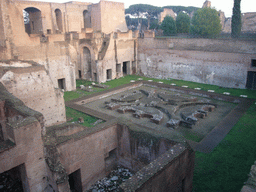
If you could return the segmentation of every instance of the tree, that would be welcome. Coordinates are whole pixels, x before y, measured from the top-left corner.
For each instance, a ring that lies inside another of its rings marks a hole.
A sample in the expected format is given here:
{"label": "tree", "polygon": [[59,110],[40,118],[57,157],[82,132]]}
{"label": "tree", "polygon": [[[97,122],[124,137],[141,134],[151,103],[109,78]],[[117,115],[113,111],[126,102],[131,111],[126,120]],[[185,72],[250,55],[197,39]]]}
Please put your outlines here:
{"label": "tree", "polygon": [[152,30],[153,29],[159,29],[160,25],[159,27],[158,19],[155,19],[151,20],[150,24],[150,28],[148,28]]}
{"label": "tree", "polygon": [[238,38],[240,36],[242,24],[241,23],[241,13],[240,6],[241,0],[234,0],[233,15],[232,14],[231,29],[231,34],[232,38]]}
{"label": "tree", "polygon": [[180,12],[177,17],[176,20],[177,33],[189,33],[190,23],[190,17],[188,16],[189,15],[183,12]]}
{"label": "tree", "polygon": [[160,28],[163,30],[164,35],[168,36],[173,35],[175,35],[177,33],[176,24],[175,20],[170,16],[166,16],[161,24]]}
{"label": "tree", "polygon": [[148,22],[149,23],[147,25],[149,30],[150,26],[150,22],[151,18],[157,17],[158,13],[160,13],[163,9],[159,7],[154,6],[146,4],[137,4],[129,6],[129,8],[125,10],[125,13],[128,14],[128,13],[136,16],[139,18],[143,15],[147,18]]}
{"label": "tree", "polygon": [[215,9],[207,8],[201,8],[203,9],[198,9],[194,15],[191,21],[190,32],[191,34],[198,35],[204,37],[215,37],[219,35],[221,31],[222,25],[221,27],[220,19],[218,15],[218,13]]}
{"label": "tree", "polygon": [[200,8],[196,7],[188,6],[190,7],[180,6],[166,6],[162,7],[165,8],[172,9],[175,13],[179,14],[179,13],[184,11],[190,14],[191,13],[196,11]]}

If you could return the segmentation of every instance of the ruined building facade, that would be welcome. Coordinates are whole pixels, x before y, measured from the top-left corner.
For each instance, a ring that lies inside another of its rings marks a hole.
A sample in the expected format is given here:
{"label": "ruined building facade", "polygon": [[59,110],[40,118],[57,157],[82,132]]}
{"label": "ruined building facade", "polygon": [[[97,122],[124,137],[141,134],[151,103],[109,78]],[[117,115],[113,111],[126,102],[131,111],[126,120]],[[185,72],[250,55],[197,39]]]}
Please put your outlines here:
{"label": "ruined building facade", "polygon": [[[102,82],[121,77],[127,74],[140,74],[150,77],[183,79],[196,82],[214,84],[227,87],[246,88],[246,78],[251,78],[250,87],[256,87],[256,59],[255,42],[224,40],[190,39],[156,39],[152,31],[145,32],[144,39],[137,37],[138,32],[128,31],[125,21],[123,3],[104,1],[94,4],[82,2],[53,3],[12,0],[0,0],[0,155],[0,174],[10,175],[21,182],[24,191],[70,191],[71,187],[68,182],[70,178],[74,180],[75,190],[82,191],[88,189],[90,185],[105,175],[117,162],[122,165],[126,165],[135,171],[139,171],[138,175],[140,179],[123,186],[127,190],[136,181],[136,191],[148,191],[152,186],[155,190],[164,191],[169,188],[173,191],[192,191],[194,153],[183,139],[175,141],[163,132],[159,138],[160,131],[155,132],[128,122],[123,122],[105,115],[97,117],[107,122],[98,125],[92,129],[75,124],[63,124],[66,120],[63,92],[76,89],[76,79],[80,78],[97,82]],[[138,156],[144,157],[147,151],[154,149],[149,158],[151,162],[146,164],[138,160]],[[94,95],[88,100],[96,100],[106,95]],[[154,171],[153,175],[141,173],[148,170]],[[126,85],[126,89],[132,89],[134,85]],[[115,89],[106,94],[116,94]],[[159,157],[164,166],[159,164]],[[151,138],[146,141],[140,138]]]}
{"label": "ruined building facade", "polygon": [[[62,4],[58,3],[35,2],[31,1],[19,1],[1,0],[0,5],[0,56],[2,65],[4,69],[0,76],[0,80],[11,93],[22,100],[26,105],[43,114],[46,120],[46,126],[66,122],[65,109],[62,90],[69,91],[77,89],[75,79],[80,78],[98,82],[105,82],[109,80],[121,77],[124,75],[136,73],[137,64],[136,61],[137,44],[132,31],[128,31],[125,20],[124,13],[124,4],[115,2],[101,1],[97,4],[77,2],[71,2]],[[3,66],[8,61],[11,67],[9,68]],[[14,64],[10,64],[10,59]]]}
{"label": "ruined building facade", "polygon": [[124,14],[124,3],[101,1],[97,4],[84,3],[78,2],[71,2],[62,4],[58,3],[35,2],[29,1],[13,1],[1,0],[0,8],[1,12],[0,19],[1,36],[0,42],[2,59],[31,60],[36,62],[44,66],[47,73],[50,77],[55,87],[58,87],[67,91],[74,90],[76,86],[75,81],[76,78],[81,78],[99,82],[104,82],[109,79],[114,79],[123,76],[123,74],[130,74],[136,71],[136,42],[132,33],[127,30]]}

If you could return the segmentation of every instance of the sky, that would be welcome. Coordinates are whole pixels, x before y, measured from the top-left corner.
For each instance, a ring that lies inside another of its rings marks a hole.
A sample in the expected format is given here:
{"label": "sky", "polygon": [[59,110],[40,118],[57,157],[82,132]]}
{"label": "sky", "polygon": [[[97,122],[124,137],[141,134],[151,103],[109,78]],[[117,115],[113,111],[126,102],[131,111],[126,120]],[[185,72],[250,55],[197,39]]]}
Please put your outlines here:
{"label": "sky", "polygon": [[[159,0],[112,0],[110,1],[123,2],[125,6],[125,8],[127,8],[131,5],[136,4],[148,4],[161,7],[171,5],[191,6],[198,7],[202,7],[202,6],[205,1],[206,0],[177,0],[173,1]],[[234,0],[211,0],[212,7],[219,11],[220,10],[224,12],[226,17],[231,17],[232,13],[233,4]],[[242,13],[249,12],[256,12],[256,0],[241,0],[241,11]],[[69,1],[73,1],[71,0],[38,0],[41,1],[54,2],[63,3]],[[75,1],[82,1],[94,3],[97,3],[101,0],[72,0]]]}

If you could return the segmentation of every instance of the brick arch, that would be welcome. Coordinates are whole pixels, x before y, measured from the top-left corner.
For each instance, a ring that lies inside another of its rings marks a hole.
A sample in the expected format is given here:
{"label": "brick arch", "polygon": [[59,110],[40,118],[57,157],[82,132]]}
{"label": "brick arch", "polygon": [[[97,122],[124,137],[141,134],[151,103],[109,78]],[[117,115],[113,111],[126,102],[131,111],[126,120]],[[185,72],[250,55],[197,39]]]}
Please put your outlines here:
{"label": "brick arch", "polygon": [[38,8],[34,7],[28,7],[24,9],[23,8],[24,21],[25,29],[26,33],[31,34],[43,34],[42,17],[41,12]]}
{"label": "brick arch", "polygon": [[86,44],[81,44],[80,47],[80,58],[81,64],[80,69],[81,67],[82,77],[83,79],[87,79],[89,80],[94,79],[93,76],[93,71],[96,71],[95,60],[95,56],[94,51],[90,45]]}

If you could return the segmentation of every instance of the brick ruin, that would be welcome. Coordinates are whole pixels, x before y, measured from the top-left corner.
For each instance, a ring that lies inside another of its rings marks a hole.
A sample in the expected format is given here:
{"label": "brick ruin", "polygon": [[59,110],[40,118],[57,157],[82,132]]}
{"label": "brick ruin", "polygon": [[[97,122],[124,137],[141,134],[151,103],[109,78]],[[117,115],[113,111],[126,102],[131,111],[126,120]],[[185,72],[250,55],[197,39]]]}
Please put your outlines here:
{"label": "brick ruin", "polygon": [[[97,112],[93,115],[107,121],[90,129],[79,125],[66,123],[65,105],[63,97],[65,91],[76,90],[76,79],[85,79],[101,83],[131,74],[140,74],[151,77],[164,78],[174,78],[229,87],[244,88],[255,88],[256,60],[255,42],[197,39],[193,40],[185,39],[155,39],[153,31],[144,31],[144,39],[139,38],[139,31],[129,31],[126,26],[123,3],[104,1],[94,4],[83,2],[53,3],[12,0],[0,0],[0,137],[0,174],[11,181],[3,187],[11,185],[18,185],[20,191],[68,191],[72,190],[83,191],[89,189],[90,185],[107,174],[114,166],[121,165],[129,168],[136,174],[130,180],[122,184],[121,189],[125,191],[147,191],[151,189],[157,191],[192,191],[192,186],[194,159],[194,152],[183,137],[179,135],[165,133],[160,131],[156,132],[125,120]],[[147,111],[141,115],[152,118],[155,123],[161,123],[161,113],[156,117]],[[201,112],[193,114],[195,118],[203,117],[203,111],[213,110],[214,106],[202,106]],[[227,70],[237,74],[236,78],[231,74],[227,77]],[[177,125],[173,122],[169,122],[170,128]],[[117,105],[108,105],[113,109],[117,109]],[[128,109],[137,113],[139,109]],[[178,119],[181,124],[183,119]]]}

